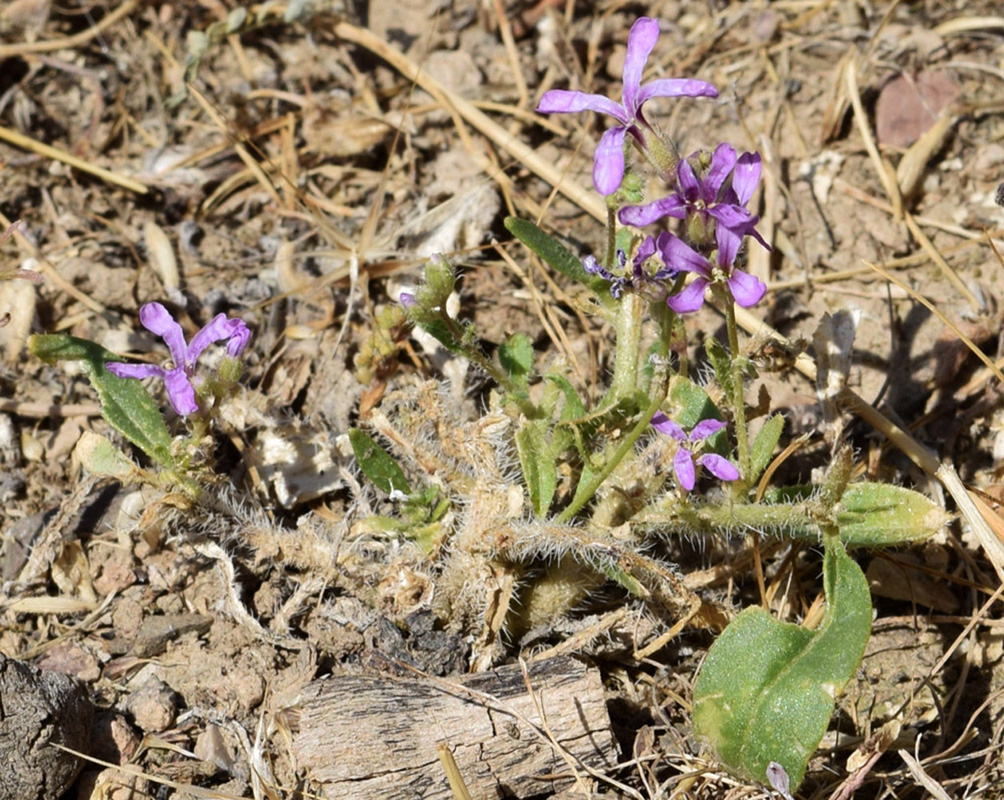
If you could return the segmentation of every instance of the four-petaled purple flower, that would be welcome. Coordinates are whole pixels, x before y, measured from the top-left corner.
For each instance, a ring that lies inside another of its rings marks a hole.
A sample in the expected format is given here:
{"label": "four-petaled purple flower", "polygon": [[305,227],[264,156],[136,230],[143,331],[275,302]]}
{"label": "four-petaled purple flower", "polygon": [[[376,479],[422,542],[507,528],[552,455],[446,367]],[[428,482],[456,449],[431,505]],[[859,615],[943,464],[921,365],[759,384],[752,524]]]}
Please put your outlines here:
{"label": "four-petaled purple flower", "polygon": [[650,422],[656,430],[675,439],[679,444],[674,460],[674,470],[679,486],[689,492],[694,488],[696,481],[696,464],[703,466],[716,477],[724,481],[733,481],[739,478],[739,471],[733,464],[723,457],[714,453],[705,453],[698,455],[693,451],[701,447],[701,443],[725,427],[726,423],[718,420],[708,419],[697,423],[688,435],[683,429],[662,412],[657,412]]}
{"label": "four-petaled purple flower", "polygon": [[681,79],[656,79],[642,86],[641,80],[645,65],[659,35],[659,23],[654,19],[642,17],[633,24],[627,40],[627,51],[623,71],[622,103],[618,103],[604,96],[568,90],[550,90],[542,96],[537,111],[543,113],[575,113],[588,110],[613,116],[621,124],[606,131],[598,144],[594,159],[593,179],[595,188],[603,195],[609,195],[616,191],[622,180],[624,172],[624,143],[626,134],[630,133],[640,145],[645,146],[644,136],[639,126],[652,130],[642,113],[642,104],[655,97],[717,97],[718,93],[714,86],[704,81]]}
{"label": "four-petaled purple flower", "polygon": [[109,372],[123,378],[142,379],[152,377],[162,378],[168,397],[175,411],[183,416],[197,412],[199,408],[192,379],[198,358],[207,347],[216,342],[227,341],[227,354],[235,358],[244,350],[250,338],[250,331],[244,321],[238,318],[228,319],[224,313],[219,314],[194,335],[190,343],[186,345],[183,330],[164,306],[155,301],[142,306],[139,315],[141,324],[150,332],[162,338],[168,346],[174,365],[171,369],[149,364],[132,364],[120,362],[110,362],[105,365]]}
{"label": "four-petaled purple flower", "polygon": [[705,290],[709,283],[717,280],[726,283],[733,298],[741,307],[751,307],[761,300],[767,290],[765,284],[757,278],[736,267],[734,263],[741,240],[735,237],[723,226],[716,226],[717,247],[716,267],[706,258],[673,234],[667,234],[670,238],[664,251],[665,262],[681,271],[695,272],[699,276],[679,293],[666,299],[669,307],[678,313],[687,313],[699,310],[703,306]]}
{"label": "four-petaled purple flower", "polygon": [[[720,143],[715,150],[703,178],[696,174],[690,159],[681,159],[677,167],[678,191],[646,205],[624,207],[618,214],[621,224],[643,227],[666,216],[682,219],[700,218],[704,230],[708,230],[711,218],[715,221],[716,232],[724,227],[723,233],[735,240],[734,249],[738,249],[739,243],[744,235],[751,235],[766,248],[771,249],[754,227],[760,218],[745,208],[755,190],[761,176],[761,159],[758,153],[745,153],[737,158],[736,152],[728,143]],[[731,174],[732,180],[728,188],[722,188]]]}

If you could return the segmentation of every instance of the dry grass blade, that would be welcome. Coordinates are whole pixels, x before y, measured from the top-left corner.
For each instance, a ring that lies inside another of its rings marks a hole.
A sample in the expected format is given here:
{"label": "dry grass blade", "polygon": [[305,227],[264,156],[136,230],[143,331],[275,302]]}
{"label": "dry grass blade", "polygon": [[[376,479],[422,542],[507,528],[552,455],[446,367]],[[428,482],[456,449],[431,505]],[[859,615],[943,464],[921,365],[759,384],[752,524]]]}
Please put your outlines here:
{"label": "dry grass blade", "polygon": [[247,149],[230,130],[225,118],[193,84],[187,84],[188,90],[218,128],[232,137],[232,145],[238,156],[255,178],[259,184],[269,195],[274,203],[278,206],[282,206],[282,201],[274,184],[262,168],[260,164],[255,160]]}
{"label": "dry grass blade", "polygon": [[141,4],[141,0],[127,0],[120,7],[106,16],[99,22],[91,27],[65,39],[46,41],[24,42],[8,45],[0,45],[0,63],[6,59],[24,55],[49,52],[80,47],[97,37],[133,12]]}
{"label": "dry grass blade", "polygon": [[1004,375],[992,360],[987,356],[947,317],[932,303],[914,290],[906,283],[878,265],[865,262],[868,267],[880,275],[889,282],[895,285],[931,312],[963,342],[970,351],[990,369],[1000,382],[1004,386]]}
{"label": "dry grass blade", "polygon": [[926,166],[934,154],[938,152],[944,145],[950,132],[960,117],[946,109],[939,116],[934,125],[930,128],[912,145],[908,149],[901,159],[897,167],[896,174],[901,196],[909,198],[917,191],[926,172]]}
{"label": "dry grass blade", "polygon": [[187,784],[150,774],[131,764],[120,765],[90,756],[57,743],[53,743],[52,745],[87,762],[120,772],[125,775],[142,778],[151,782],[180,791],[189,796],[209,800],[242,800],[243,796],[207,789],[191,784]]}
{"label": "dry grass blade", "polygon": [[858,60],[855,56],[847,60],[844,74],[848,96],[854,111],[854,120],[879,179],[889,198],[894,210],[894,217],[899,220],[902,216],[902,200],[898,185],[890,172],[891,168],[880,155],[869,125],[868,118],[863,105],[857,81]]}
{"label": "dry grass blade", "polygon": [[919,761],[912,756],[907,750],[899,750],[898,753],[915,779],[928,791],[935,800],[951,800],[950,796],[941,785],[925,772]]}
{"label": "dry grass blade", "polygon": [[982,31],[995,28],[1004,28],[1004,17],[994,16],[969,16],[965,17],[958,17],[941,24],[934,28],[933,32],[940,36],[944,37],[966,33],[972,31]]}
{"label": "dry grass blade", "polygon": [[346,22],[337,22],[334,27],[334,33],[341,38],[362,46],[389,63],[403,75],[439,100],[445,106],[452,107],[468,123],[512,156],[524,167],[553,186],[584,210],[605,223],[607,216],[606,206],[600,196],[568,181],[557,166],[543,158],[468,101],[446,88],[396,49],[370,31],[352,25]]}
{"label": "dry grass blade", "polygon": [[37,141],[0,125],[0,140],[4,140],[13,145],[48,158],[64,163],[76,169],[94,176],[106,182],[129,190],[139,194],[144,194],[148,193],[148,187],[143,183],[95,165],[62,150]]}
{"label": "dry grass blade", "polygon": [[944,276],[970,305],[975,313],[983,313],[984,305],[966,285],[937,250],[927,236],[923,232],[910,214],[905,213],[905,221],[911,233],[922,247],[930,256]]}
{"label": "dry grass blade", "polygon": [[437,749],[438,754],[455,800],[473,800],[464,780],[459,768],[449,748],[445,743],[441,743]]}

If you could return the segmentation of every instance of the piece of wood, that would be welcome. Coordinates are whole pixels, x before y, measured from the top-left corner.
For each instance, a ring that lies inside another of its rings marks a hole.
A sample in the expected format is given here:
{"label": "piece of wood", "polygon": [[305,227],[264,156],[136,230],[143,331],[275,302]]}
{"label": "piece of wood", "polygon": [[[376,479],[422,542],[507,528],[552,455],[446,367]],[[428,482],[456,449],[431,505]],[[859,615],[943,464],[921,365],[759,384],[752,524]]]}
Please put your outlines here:
{"label": "piece of wood", "polygon": [[[310,779],[322,785],[327,797],[345,800],[437,798],[453,798],[436,748],[443,743],[450,749],[472,798],[526,797],[570,786],[573,776],[566,761],[542,735],[544,726],[518,665],[453,680],[396,676],[374,672],[335,674],[305,687],[293,740],[293,754]],[[561,746],[580,762],[604,771],[616,765],[616,750],[598,671],[570,658],[557,658],[529,665],[529,679],[549,729]]]}
{"label": "piece of wood", "polygon": [[80,683],[63,674],[39,669],[23,662],[7,658],[0,652],[0,800],[56,800],[65,793],[83,766],[81,759],[53,745],[61,745],[84,753],[89,749],[93,711],[88,692]]}

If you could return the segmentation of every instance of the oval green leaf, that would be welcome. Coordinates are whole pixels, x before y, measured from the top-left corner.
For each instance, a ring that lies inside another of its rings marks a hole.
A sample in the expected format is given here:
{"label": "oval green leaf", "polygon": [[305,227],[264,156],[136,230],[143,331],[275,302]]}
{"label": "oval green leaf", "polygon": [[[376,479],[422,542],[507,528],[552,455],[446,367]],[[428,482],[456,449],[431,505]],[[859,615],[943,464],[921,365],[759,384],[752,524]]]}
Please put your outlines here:
{"label": "oval green leaf", "polygon": [[861,660],[871,629],[871,603],[868,584],[863,572],[838,543],[828,541],[824,558],[824,583],[827,605],[822,624],[816,631],[777,621],[761,608],[748,608],[738,615],[714,643],[703,665],[694,690],[693,724],[695,736],[707,743],[717,759],[732,772],[745,779],[767,783],[767,768],[771,761],[781,764],[790,776],[792,792],[800,785],[808,762],[825,732],[838,694],[854,674]]}

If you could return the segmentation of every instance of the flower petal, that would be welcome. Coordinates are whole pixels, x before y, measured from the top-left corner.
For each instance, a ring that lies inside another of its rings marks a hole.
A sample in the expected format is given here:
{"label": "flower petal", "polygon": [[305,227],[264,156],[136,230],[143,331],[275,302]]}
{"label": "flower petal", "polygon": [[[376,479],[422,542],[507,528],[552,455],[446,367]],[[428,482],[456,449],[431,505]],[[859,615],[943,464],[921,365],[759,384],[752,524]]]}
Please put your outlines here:
{"label": "flower petal", "polygon": [[167,372],[164,378],[166,392],[173,408],[179,415],[184,416],[197,412],[199,408],[195,398],[195,389],[183,368],[177,368]]}
{"label": "flower petal", "polygon": [[663,412],[656,412],[651,419],[651,425],[660,433],[667,435],[680,442],[684,442],[688,439],[685,432],[678,424],[674,422]]}
{"label": "flower petal", "polygon": [[683,196],[688,203],[695,203],[701,196],[701,185],[689,160],[684,158],[679,161],[677,168],[677,182]]}
{"label": "flower petal", "polygon": [[203,351],[210,345],[216,342],[228,340],[234,335],[235,329],[234,322],[239,322],[243,325],[242,321],[228,319],[225,313],[220,313],[194,335],[188,348],[187,359],[184,363],[185,368],[192,368]]}
{"label": "flower petal", "polygon": [[699,277],[676,295],[667,298],[667,305],[677,313],[689,313],[699,310],[704,302],[704,292],[709,282],[707,278]]}
{"label": "flower petal", "polygon": [[719,222],[741,234],[746,233],[748,228],[752,228],[754,222],[757,218],[743,206],[736,204],[723,202],[708,208],[707,212]]}
{"label": "flower petal", "polygon": [[706,419],[698,423],[692,430],[690,436],[690,441],[700,441],[706,439],[726,427],[726,422],[713,419]]}
{"label": "flower petal", "polygon": [[737,157],[735,150],[727,143],[720,143],[713,153],[710,167],[704,180],[702,198],[706,204],[713,204],[718,198],[719,190],[735,166]]}
{"label": "flower petal", "polygon": [[711,84],[700,80],[682,79],[658,79],[648,82],[638,93],[636,101],[638,109],[648,100],[657,97],[709,97],[713,98],[718,96],[718,90]]}
{"label": "flower petal", "polygon": [[637,269],[646,261],[654,255],[656,251],[656,245],[654,236],[647,236],[638,247],[633,262],[633,266]]}
{"label": "flower petal", "polygon": [[751,198],[759,181],[761,173],[761,156],[757,153],[744,153],[737,161],[733,175],[732,187],[736,193],[742,205],[745,206]]}
{"label": "flower petal", "polygon": [[625,126],[616,126],[606,131],[597,146],[594,158],[593,179],[595,188],[604,196],[612,194],[618,189],[623,178],[624,170],[624,142],[626,131]]}
{"label": "flower petal", "polygon": [[676,193],[675,193],[645,205],[635,206],[626,206],[619,211],[618,218],[622,225],[628,225],[636,227],[644,227],[661,218],[667,216],[681,219],[685,218],[687,204],[683,197]]}
{"label": "flower petal", "polygon": [[634,119],[642,102],[639,91],[644,68],[649,56],[657,41],[659,34],[659,23],[655,19],[643,17],[635,21],[628,35],[626,55],[623,70],[623,104],[628,114]]}
{"label": "flower petal", "polygon": [[163,379],[167,375],[167,370],[160,366],[147,364],[137,364],[121,362],[108,362],[104,365],[108,371],[117,376],[122,378],[143,379],[154,377]]}
{"label": "flower petal", "polygon": [[237,318],[230,320],[231,324],[231,333],[227,348],[228,355],[235,358],[241,354],[249,342],[251,335],[251,331],[243,320]]}
{"label": "flower petal", "polygon": [[736,303],[745,308],[751,307],[760,301],[766,292],[766,285],[755,277],[739,269],[734,269],[728,281],[729,288]]}
{"label": "flower petal", "polygon": [[663,260],[666,265],[679,271],[697,272],[705,278],[710,278],[710,265],[706,258],[694,250],[681,239],[673,234],[668,234],[665,238],[660,236],[658,242]]}
{"label": "flower petal", "polygon": [[536,110],[541,113],[575,113],[588,110],[613,116],[625,125],[630,123],[631,119],[623,106],[602,95],[565,90],[550,90],[543,95]]}
{"label": "flower petal", "polygon": [[740,475],[738,470],[733,464],[723,457],[717,454],[709,453],[699,457],[698,462],[707,469],[716,477],[724,481],[733,481],[739,478]]}
{"label": "flower petal", "polygon": [[145,303],[140,309],[139,316],[141,324],[149,331],[162,338],[168,346],[172,359],[176,366],[183,366],[186,362],[186,355],[187,349],[182,328],[163,305],[157,302]]}
{"label": "flower petal", "polygon": [[682,445],[677,451],[674,457],[674,470],[679,484],[681,488],[689,492],[694,488],[696,477],[696,473],[693,458],[693,454]]}
{"label": "flower petal", "polygon": [[742,241],[743,233],[742,229],[738,231],[718,222],[715,228],[715,236],[717,244],[717,255],[716,260],[718,265],[728,272],[734,263]]}

